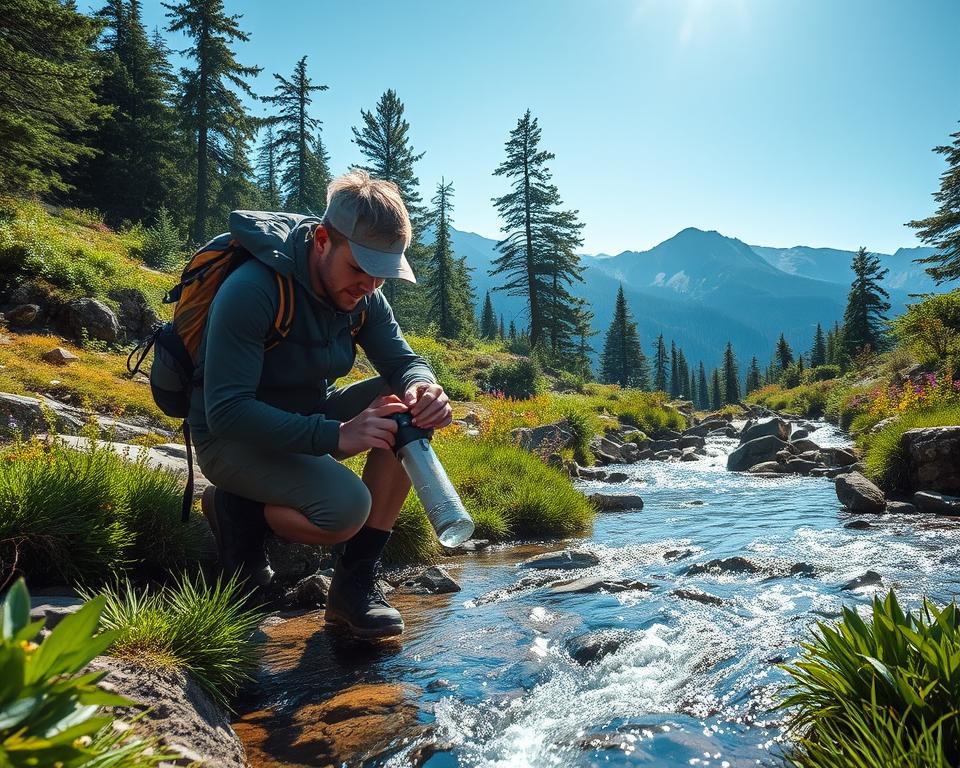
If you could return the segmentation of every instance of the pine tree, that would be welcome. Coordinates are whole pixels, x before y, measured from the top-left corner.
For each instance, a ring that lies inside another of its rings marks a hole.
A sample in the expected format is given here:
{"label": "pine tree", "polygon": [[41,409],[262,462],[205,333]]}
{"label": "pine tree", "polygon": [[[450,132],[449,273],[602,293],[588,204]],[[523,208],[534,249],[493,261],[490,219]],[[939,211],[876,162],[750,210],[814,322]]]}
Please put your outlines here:
{"label": "pine tree", "polygon": [[83,143],[84,132],[99,119],[105,117],[106,110],[97,104],[95,94],[101,74],[100,68],[94,65],[90,48],[99,33],[100,22],[78,12],[74,4],[51,0],[18,0],[3,3],[0,27],[0,192],[22,195],[32,193],[63,192],[69,188],[62,175],[81,158],[92,156],[94,151]]}
{"label": "pine tree", "polygon": [[469,290],[469,285],[464,286],[462,272],[466,267],[454,257],[450,240],[450,229],[453,206],[453,184],[441,180],[433,198],[436,232],[432,256],[428,266],[427,293],[430,304],[429,311],[441,337],[451,339],[462,338],[472,327],[472,309],[466,306],[464,290]]}
{"label": "pine tree", "polygon": [[728,341],[724,355],[724,369],[723,373],[724,387],[724,403],[731,404],[739,402],[741,394],[740,389],[738,368],[731,342]]}
{"label": "pine tree", "polygon": [[786,370],[793,362],[794,358],[792,350],[787,342],[783,333],[781,333],[775,352],[775,357],[781,370]]}
{"label": "pine tree", "polygon": [[506,338],[504,322],[504,318],[501,313],[499,321],[498,335],[498,339],[502,341]]}
{"label": "pine tree", "polygon": [[816,328],[813,344],[810,353],[810,364],[812,368],[826,364],[827,360],[827,350],[823,332],[820,322]]}
{"label": "pine tree", "polygon": [[296,64],[291,79],[275,72],[273,76],[277,82],[274,89],[274,95],[262,97],[262,101],[276,108],[274,114],[263,120],[266,124],[277,129],[273,141],[277,159],[282,168],[281,187],[286,196],[286,208],[301,213],[321,214],[325,208],[326,186],[316,188],[317,179],[311,168],[313,156],[313,133],[319,135],[321,121],[308,113],[313,100],[313,93],[328,90],[328,85],[314,84],[307,73],[307,56],[303,56]]}
{"label": "pine tree", "polygon": [[196,62],[196,67],[181,69],[177,109],[181,123],[193,138],[196,173],[195,207],[191,234],[196,242],[204,242],[206,238],[208,217],[215,176],[219,173],[232,174],[234,181],[239,177],[239,153],[254,132],[255,122],[245,111],[240,97],[242,93],[256,98],[245,79],[258,74],[262,68],[243,66],[237,62],[230,45],[236,41],[246,42],[250,37],[239,28],[240,15],[225,15],[223,0],[183,0],[177,3],[163,3],[170,21],[168,28],[171,32],[183,32],[193,41],[186,54]]}
{"label": "pine tree", "polygon": [[514,320],[511,320],[510,323],[508,336],[509,340],[514,341],[517,339],[517,332]]}
{"label": "pine tree", "polygon": [[715,368],[712,373],[711,402],[711,408],[718,409],[723,406],[724,402],[723,394],[721,386],[721,378],[719,370]]}
{"label": "pine tree", "polygon": [[760,389],[763,383],[763,375],[760,370],[757,358],[754,356],[751,360],[746,379],[746,395],[758,389]]}
{"label": "pine tree", "polygon": [[483,339],[492,339],[496,337],[497,333],[497,325],[489,290],[486,293],[480,321],[480,334]]}
{"label": "pine tree", "polygon": [[560,210],[562,203],[557,187],[550,182],[551,174],[547,164],[555,155],[538,149],[541,132],[536,120],[528,109],[505,144],[507,157],[494,172],[494,176],[504,176],[511,180],[512,191],[493,200],[503,220],[502,230],[507,236],[496,245],[500,255],[495,260],[490,275],[504,274],[507,283],[494,289],[526,298],[530,319],[530,340],[532,347],[548,340],[555,353],[567,342],[572,328],[574,301],[567,288],[574,282],[582,281],[582,266],[575,250],[582,242],[577,212]]}
{"label": "pine tree", "polygon": [[885,345],[885,341],[882,327],[885,320],[885,312],[890,310],[889,293],[880,285],[888,270],[880,267],[879,257],[868,253],[862,246],[852,260],[852,266],[854,277],[849,294],[843,322],[844,334],[844,354],[849,358],[866,349],[876,352],[882,351]]}
{"label": "pine tree", "polygon": [[827,364],[835,364],[836,356],[836,341],[834,331],[832,328],[826,333],[825,358]]}
{"label": "pine tree", "polygon": [[765,372],[764,380],[765,384],[773,384],[777,382],[782,371],[775,362],[773,359],[769,363]]}
{"label": "pine tree", "polygon": [[690,378],[688,365],[681,348],[677,347],[677,369],[679,380],[679,396],[685,399],[690,399],[690,389],[689,382]]}
{"label": "pine tree", "polygon": [[212,204],[208,210],[209,214],[218,221],[225,221],[232,210],[243,209],[251,209],[259,199],[259,191],[255,182],[253,169],[249,159],[249,146],[251,135],[245,130],[231,130],[226,148],[230,154],[220,162],[220,172],[211,182]]}
{"label": "pine tree", "polygon": [[654,380],[653,387],[655,391],[667,392],[667,372],[668,358],[662,334],[660,334],[657,341],[656,349],[654,359]]}
{"label": "pine tree", "polygon": [[680,396],[680,384],[678,376],[677,353],[675,342],[672,339],[670,350],[670,396],[675,398]]}
{"label": "pine tree", "polygon": [[687,387],[688,387],[688,398],[697,408],[699,395],[697,387],[697,379],[696,372],[690,369]]}
{"label": "pine tree", "polygon": [[704,365],[701,360],[699,364],[698,383],[697,387],[698,395],[698,400],[697,405],[700,410],[708,410],[710,407],[710,392]]}
{"label": "pine tree", "polygon": [[938,146],[933,151],[946,157],[948,168],[941,176],[940,190],[932,195],[939,206],[935,214],[924,219],[909,222],[908,226],[918,230],[918,235],[923,242],[937,249],[936,253],[928,257],[916,260],[920,263],[932,264],[925,269],[939,284],[960,277],[960,131],[950,135],[954,142],[950,145]]}
{"label": "pine tree", "polygon": [[315,207],[310,209],[321,215],[326,207],[327,189],[332,180],[329,162],[329,156],[323,143],[320,131],[313,136],[307,161],[307,197],[316,199]]}
{"label": "pine tree", "polygon": [[576,348],[572,357],[572,363],[569,367],[570,371],[585,380],[592,379],[591,354],[593,350],[589,342],[590,338],[598,333],[591,328],[594,315],[587,307],[586,301],[579,298],[574,312],[575,318],[574,331],[577,339]]}
{"label": "pine tree", "polygon": [[281,209],[279,178],[279,166],[273,125],[267,124],[264,138],[261,143],[255,168],[257,184],[261,192],[263,200],[263,209],[271,211],[277,211]]}
{"label": "pine tree", "polygon": [[601,360],[601,378],[604,382],[618,384],[622,387],[645,389],[649,387],[649,373],[645,356],[642,351],[636,324],[631,317],[621,284],[616,298],[613,319],[606,335]]}

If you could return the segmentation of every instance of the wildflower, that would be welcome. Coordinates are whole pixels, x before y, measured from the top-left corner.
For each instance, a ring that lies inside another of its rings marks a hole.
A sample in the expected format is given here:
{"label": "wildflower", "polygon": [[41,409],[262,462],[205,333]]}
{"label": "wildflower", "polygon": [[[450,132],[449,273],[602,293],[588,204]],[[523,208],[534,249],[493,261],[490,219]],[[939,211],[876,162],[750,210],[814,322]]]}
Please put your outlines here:
{"label": "wildflower", "polygon": [[92,737],[88,735],[84,735],[77,738],[73,741],[73,746],[78,749],[88,747],[92,742]]}
{"label": "wildflower", "polygon": [[35,643],[31,641],[25,640],[20,640],[19,645],[25,653],[31,653],[35,651],[39,646]]}

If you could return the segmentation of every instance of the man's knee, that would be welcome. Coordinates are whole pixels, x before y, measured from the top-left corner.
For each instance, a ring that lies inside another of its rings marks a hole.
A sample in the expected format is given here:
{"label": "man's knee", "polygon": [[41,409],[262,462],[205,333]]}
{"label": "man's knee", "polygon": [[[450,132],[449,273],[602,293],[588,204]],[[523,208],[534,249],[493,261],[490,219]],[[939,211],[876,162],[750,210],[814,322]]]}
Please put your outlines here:
{"label": "man's knee", "polygon": [[372,502],[370,493],[366,485],[354,475],[354,481],[344,484],[334,506],[334,523],[336,531],[355,531],[364,525],[370,513]]}

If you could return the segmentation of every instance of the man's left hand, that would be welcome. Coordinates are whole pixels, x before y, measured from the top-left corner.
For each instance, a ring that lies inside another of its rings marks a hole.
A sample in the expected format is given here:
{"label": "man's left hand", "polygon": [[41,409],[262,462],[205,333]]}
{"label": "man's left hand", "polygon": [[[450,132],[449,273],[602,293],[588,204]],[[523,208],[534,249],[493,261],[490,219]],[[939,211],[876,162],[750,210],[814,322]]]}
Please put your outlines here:
{"label": "man's left hand", "polygon": [[426,382],[419,382],[410,386],[404,394],[403,401],[409,408],[415,426],[425,429],[435,429],[447,426],[452,422],[452,409],[447,395],[440,385]]}

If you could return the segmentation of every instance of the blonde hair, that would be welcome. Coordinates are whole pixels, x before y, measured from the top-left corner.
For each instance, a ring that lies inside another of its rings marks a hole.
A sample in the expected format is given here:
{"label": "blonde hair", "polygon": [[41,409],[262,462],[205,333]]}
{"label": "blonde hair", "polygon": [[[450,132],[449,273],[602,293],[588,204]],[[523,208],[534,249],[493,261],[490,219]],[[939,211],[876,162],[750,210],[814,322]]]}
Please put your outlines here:
{"label": "blonde hair", "polygon": [[[383,236],[390,237],[395,241],[403,239],[405,248],[411,243],[412,231],[409,216],[397,186],[392,182],[372,178],[366,170],[355,169],[334,179],[329,185],[327,191],[327,206],[335,195],[347,195],[355,200],[359,214],[359,219],[365,222],[372,232]],[[340,234],[324,219],[324,226],[328,231],[332,229],[337,234],[331,234],[331,239],[335,241]]]}

